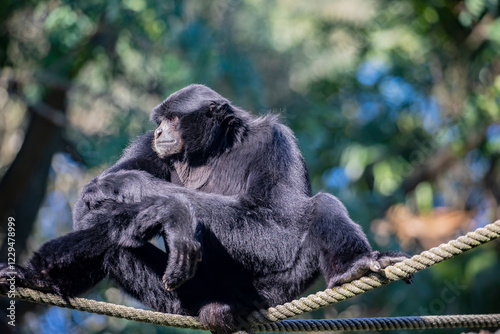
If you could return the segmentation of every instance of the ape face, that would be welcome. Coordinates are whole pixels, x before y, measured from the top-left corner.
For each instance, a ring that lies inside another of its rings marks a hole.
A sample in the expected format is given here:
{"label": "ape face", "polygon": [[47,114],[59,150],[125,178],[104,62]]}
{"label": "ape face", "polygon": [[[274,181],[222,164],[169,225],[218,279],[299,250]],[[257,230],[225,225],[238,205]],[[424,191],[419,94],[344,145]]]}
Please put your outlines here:
{"label": "ape face", "polygon": [[171,95],[153,110],[151,118],[158,126],[155,132],[152,146],[154,151],[162,158],[178,155],[178,159],[192,160],[195,156],[196,160],[206,160],[211,156],[215,156],[230,146],[243,127],[236,121],[235,114],[239,111],[231,106],[229,101],[207,87],[200,85],[191,85]]}
{"label": "ape face", "polygon": [[168,118],[163,118],[154,133],[153,148],[160,158],[165,158],[177,154],[181,152],[184,144],[184,140],[182,138],[180,130],[180,121],[179,117],[171,116]]}

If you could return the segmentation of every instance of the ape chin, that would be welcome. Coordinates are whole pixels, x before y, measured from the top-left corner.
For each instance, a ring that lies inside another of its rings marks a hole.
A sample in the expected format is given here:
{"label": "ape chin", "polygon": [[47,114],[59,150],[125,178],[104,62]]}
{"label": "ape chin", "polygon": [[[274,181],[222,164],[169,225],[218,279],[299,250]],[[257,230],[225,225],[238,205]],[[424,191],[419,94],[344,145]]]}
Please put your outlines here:
{"label": "ape chin", "polygon": [[[152,111],[151,118],[157,129],[144,134],[128,147],[117,163],[89,182],[74,207],[73,216],[75,231],[44,244],[26,264],[19,267],[17,278],[20,285],[51,290],[63,296],[74,296],[91,288],[104,277],[109,277],[125,291],[146,305],[158,311],[199,316],[207,324],[222,334],[246,327],[242,320],[253,310],[285,302],[297,297],[320,275],[324,276],[330,288],[405,259],[405,254],[394,252],[380,253],[372,250],[361,228],[351,220],[343,204],[333,195],[321,193],[312,196],[306,167],[294,134],[273,115],[257,117],[234,105],[217,93],[203,85],[191,85],[170,96]],[[161,251],[149,242],[155,236],[163,237],[167,251]],[[9,278],[8,270],[0,265],[0,283]]]}

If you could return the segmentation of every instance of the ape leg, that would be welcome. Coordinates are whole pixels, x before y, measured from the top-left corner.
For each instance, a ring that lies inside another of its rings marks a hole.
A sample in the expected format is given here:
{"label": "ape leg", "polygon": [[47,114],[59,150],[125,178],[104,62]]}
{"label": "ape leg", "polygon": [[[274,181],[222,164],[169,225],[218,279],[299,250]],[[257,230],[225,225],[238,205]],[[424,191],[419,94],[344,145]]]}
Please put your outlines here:
{"label": "ape leg", "polygon": [[21,286],[50,291],[66,297],[77,295],[86,291],[103,279],[105,275],[102,264],[104,255],[112,245],[101,229],[91,229],[82,231],[73,232],[45,243],[24,266],[17,265],[14,271],[6,264],[0,264],[0,284],[6,284],[6,279],[15,277],[17,284]]}
{"label": "ape leg", "polygon": [[378,272],[387,266],[408,258],[407,254],[396,252],[381,253],[377,251],[372,251],[367,239],[360,226],[351,220],[346,209],[341,202],[332,195],[320,193],[314,197],[313,221],[311,228],[311,237],[314,238],[313,243],[320,247],[320,267],[327,280],[328,287],[339,285],[361,277],[369,271]]}
{"label": "ape leg", "polygon": [[137,248],[126,248],[118,247],[107,253],[104,259],[104,268],[109,277],[119,285],[129,294],[146,305],[157,311],[181,314],[181,309],[180,302],[176,300],[176,293],[172,292],[166,291],[162,282],[162,276],[164,273],[168,258],[165,253],[148,242],[144,246]]}
{"label": "ape leg", "polygon": [[159,311],[179,313],[180,307],[179,303],[174,301],[174,293],[165,291],[161,278],[167,265],[167,257],[165,253],[149,243],[137,248],[125,248],[112,244],[103,232],[102,228],[93,227],[85,230],[73,232],[45,243],[24,266],[16,266],[14,271],[6,264],[0,264],[0,285],[8,284],[7,279],[15,277],[17,286],[28,287],[39,290],[43,290],[55,293],[63,297],[74,297],[92,288],[107,275],[118,283],[127,292],[145,304]]}
{"label": "ape leg", "polygon": [[[114,281],[126,292],[154,310],[162,312],[178,314],[187,314],[186,305],[181,305],[177,293],[190,294],[190,288],[181,292],[175,291],[166,291],[162,284],[162,275],[167,262],[167,257],[165,253],[148,242],[147,244],[139,248],[117,248],[107,254],[104,260],[105,270],[109,277]],[[218,334],[232,333],[237,329],[242,329],[249,326],[234,314],[238,313],[230,305],[216,302],[203,305],[199,311],[199,318],[206,324],[215,329]],[[251,333],[248,331],[241,331],[240,333]],[[191,312],[196,312],[196,307]]]}

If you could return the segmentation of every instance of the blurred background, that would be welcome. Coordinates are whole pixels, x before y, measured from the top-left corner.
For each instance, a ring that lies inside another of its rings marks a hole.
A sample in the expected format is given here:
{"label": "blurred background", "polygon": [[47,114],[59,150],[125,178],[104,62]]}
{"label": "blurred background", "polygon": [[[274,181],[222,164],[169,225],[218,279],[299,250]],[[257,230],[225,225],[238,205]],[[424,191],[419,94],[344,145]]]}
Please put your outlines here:
{"label": "blurred background", "polygon": [[[94,0],[80,1],[42,0],[5,0],[0,2],[0,203],[0,261],[7,261],[7,246],[4,240],[8,217],[16,218],[16,257],[20,264],[47,240],[72,230],[71,209],[83,185],[118,159],[122,150],[133,138],[154,127],[148,120],[150,110],[173,92],[191,83],[204,83],[242,107],[257,114],[275,112],[294,130],[309,167],[314,191],[326,191],[337,195],[347,206],[353,219],[361,224],[376,250],[400,249],[410,253],[419,252],[491,222],[498,216],[500,197],[500,5],[498,0],[360,1],[217,0],[213,1]],[[416,275],[412,287],[400,282],[304,316],[317,318],[500,313],[500,242],[494,242]],[[186,331],[143,324],[58,308],[17,302],[16,331],[23,333],[169,333]],[[109,282],[104,282],[87,294],[90,298],[141,307]],[[0,332],[8,333],[5,314],[7,298],[0,299]],[[325,287],[322,280],[310,289],[311,293]]]}

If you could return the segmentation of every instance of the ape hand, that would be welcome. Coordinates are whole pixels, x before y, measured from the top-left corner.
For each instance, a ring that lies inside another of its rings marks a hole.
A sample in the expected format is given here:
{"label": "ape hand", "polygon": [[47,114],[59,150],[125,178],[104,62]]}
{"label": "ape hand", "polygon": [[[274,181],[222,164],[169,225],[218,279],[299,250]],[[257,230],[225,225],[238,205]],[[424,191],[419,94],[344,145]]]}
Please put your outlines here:
{"label": "ape hand", "polygon": [[158,196],[155,184],[156,180],[155,177],[145,172],[129,171],[117,171],[100,176],[93,179],[82,189],[82,200],[86,205],[89,210],[95,209],[101,205],[104,200],[112,200],[121,203],[137,203],[147,196]]}
{"label": "ape hand", "polygon": [[163,282],[167,291],[172,291],[194,276],[199,262],[201,261],[201,244],[197,241],[186,239],[172,240],[169,244],[169,255],[168,264],[163,278]]}
{"label": "ape hand", "polygon": [[103,178],[93,178],[83,189],[82,192],[81,199],[86,206],[88,210],[94,210],[98,208],[106,200],[112,200],[119,201],[120,198],[124,198],[120,194],[119,189],[119,185],[113,182],[109,182]]}

